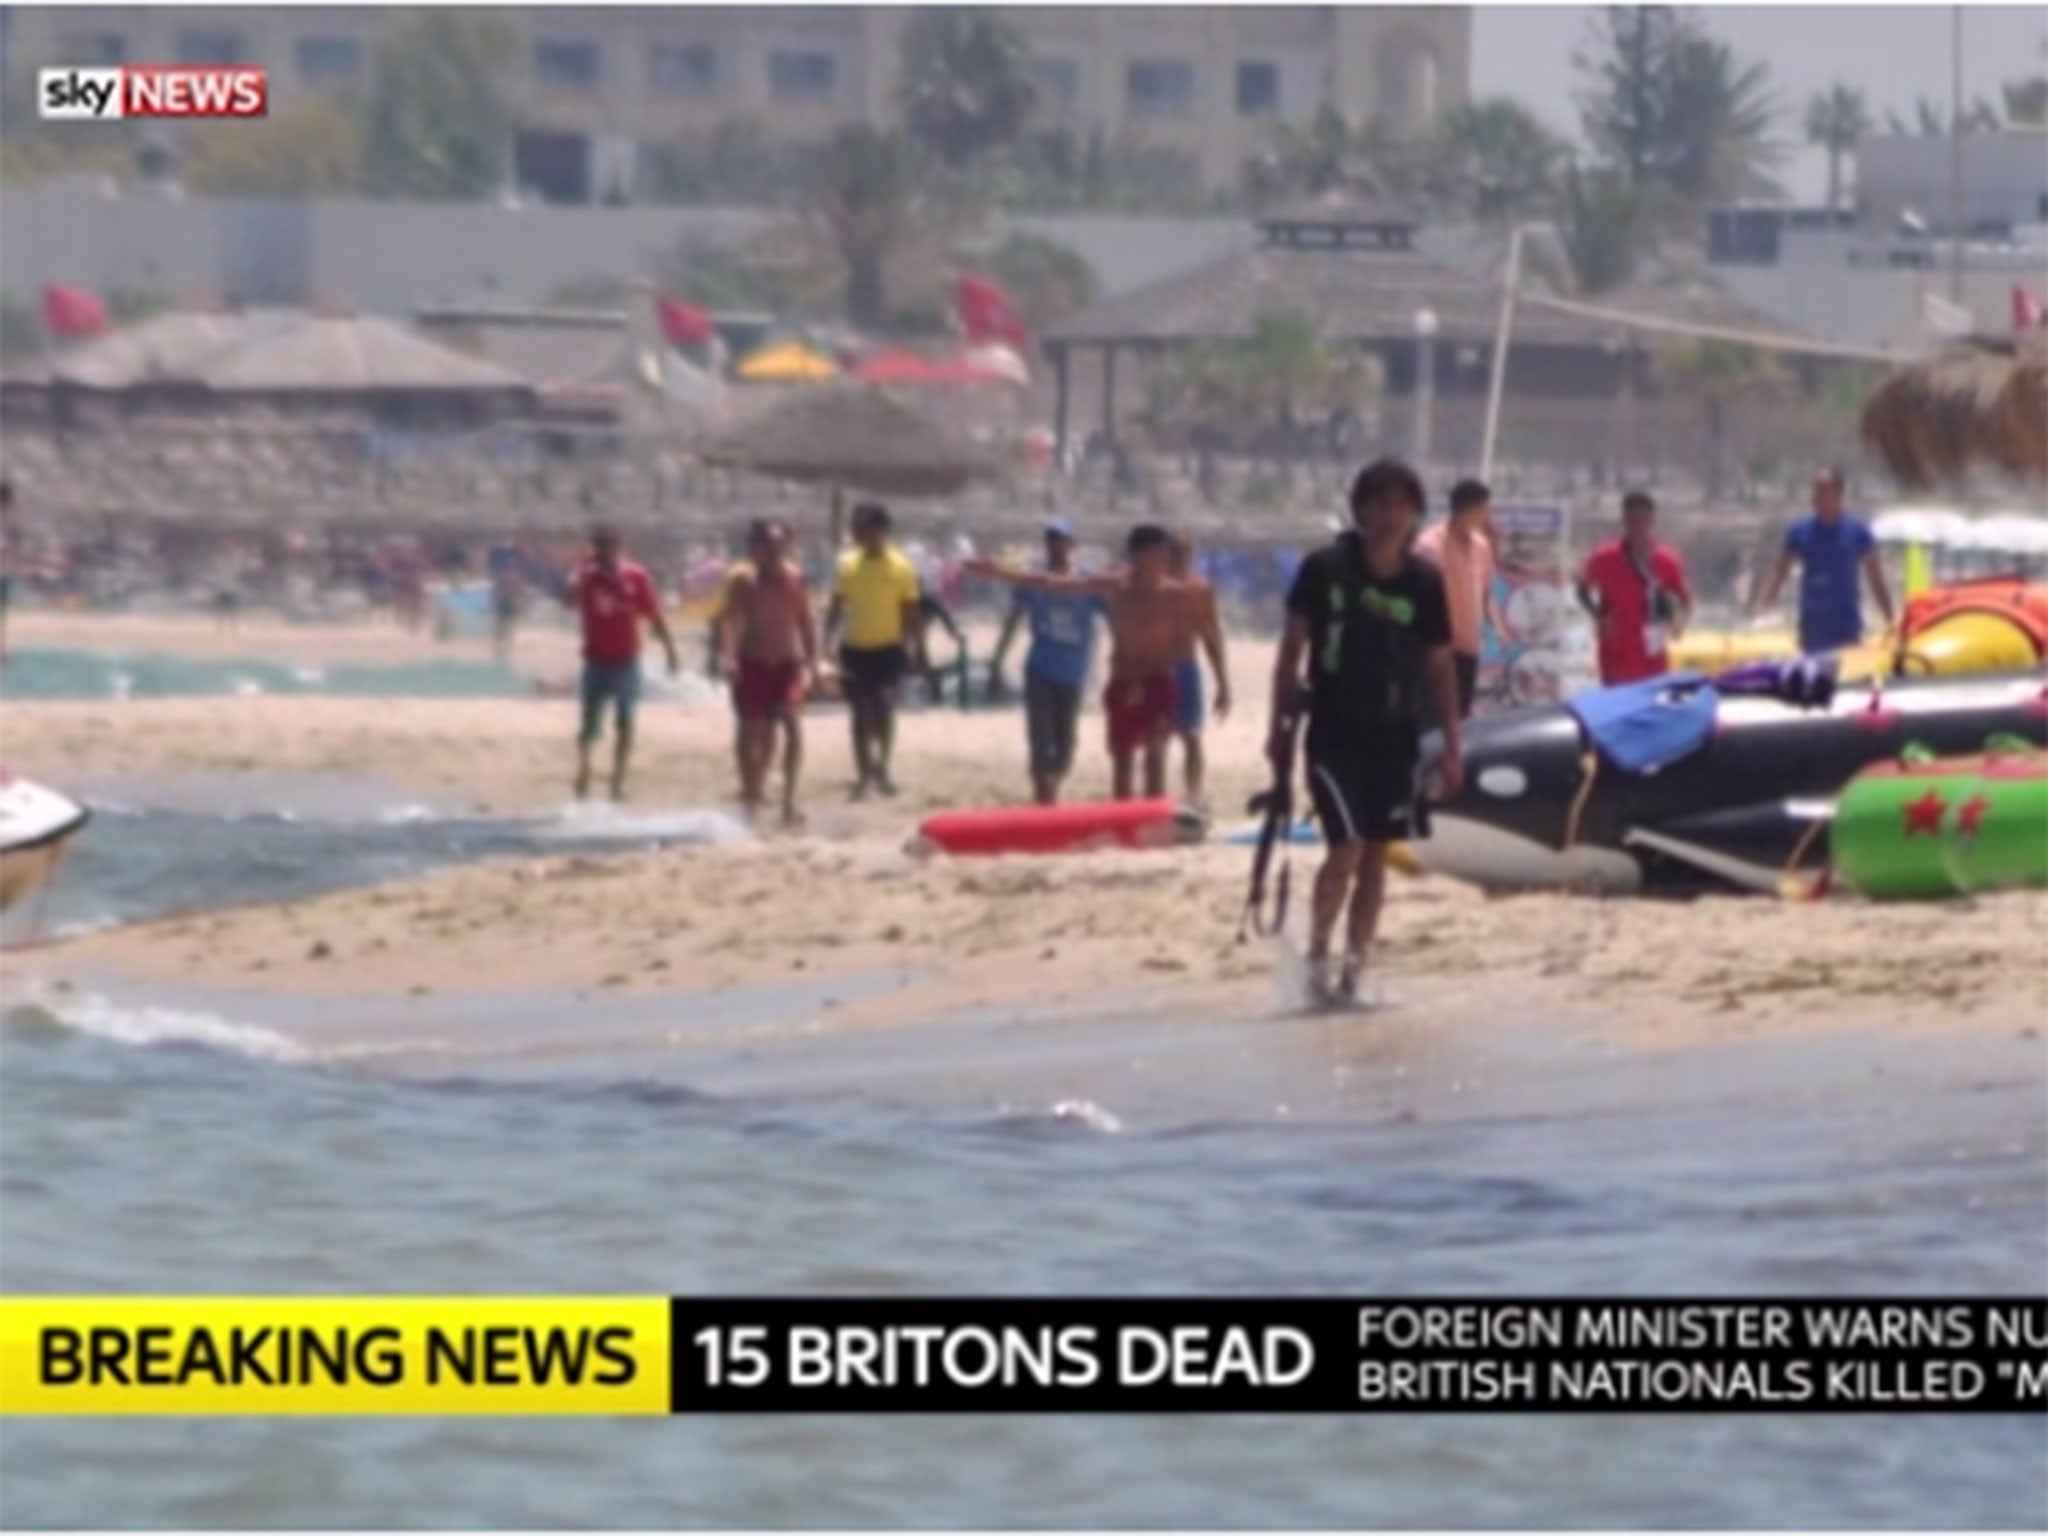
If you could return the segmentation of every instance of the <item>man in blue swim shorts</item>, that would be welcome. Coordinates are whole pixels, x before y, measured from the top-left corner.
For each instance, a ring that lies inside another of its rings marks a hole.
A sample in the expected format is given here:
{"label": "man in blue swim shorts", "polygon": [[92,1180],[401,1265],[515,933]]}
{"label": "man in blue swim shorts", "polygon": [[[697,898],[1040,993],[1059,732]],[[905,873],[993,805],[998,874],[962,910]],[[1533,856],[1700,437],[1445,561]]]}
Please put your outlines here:
{"label": "man in blue swim shorts", "polygon": [[1184,798],[1192,805],[1204,804],[1206,768],[1203,735],[1206,720],[1201,667],[1196,645],[1207,657],[1216,682],[1216,715],[1219,721],[1227,717],[1231,704],[1227,655],[1215,588],[1193,568],[1193,544],[1185,533],[1176,533],[1172,541],[1169,569],[1171,577],[1194,588],[1196,621],[1186,654],[1176,663],[1174,731],[1184,747]]}

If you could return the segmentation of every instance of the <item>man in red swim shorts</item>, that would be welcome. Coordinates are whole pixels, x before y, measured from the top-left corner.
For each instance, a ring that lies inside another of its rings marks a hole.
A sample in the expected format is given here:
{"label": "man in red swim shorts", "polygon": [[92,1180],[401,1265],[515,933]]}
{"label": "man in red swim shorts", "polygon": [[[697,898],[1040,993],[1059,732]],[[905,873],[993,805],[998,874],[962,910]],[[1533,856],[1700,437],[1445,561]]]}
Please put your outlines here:
{"label": "man in red swim shorts", "polygon": [[1128,765],[1136,756],[1171,736],[1179,700],[1178,680],[1172,672],[1110,678],[1102,695],[1106,718],[1108,746],[1114,765]]}
{"label": "man in red swim shorts", "polygon": [[1164,527],[1145,523],[1133,528],[1126,543],[1128,562],[1124,570],[1107,577],[1015,572],[990,561],[968,562],[967,572],[1038,590],[1087,593],[1103,599],[1112,641],[1109,681],[1104,694],[1115,798],[1133,798],[1136,760],[1143,753],[1145,796],[1155,798],[1166,794],[1166,753],[1174,731],[1178,698],[1175,673],[1181,659],[1196,646],[1201,592],[1193,585],[1171,575],[1171,537]]}
{"label": "man in red swim shorts", "polygon": [[782,813],[785,826],[799,823],[796,794],[801,762],[800,716],[807,685],[816,676],[818,650],[814,609],[801,572],[789,557],[790,534],[779,521],[758,520],[749,526],[749,561],[737,566],[729,578],[717,620],[724,653],[734,658],[732,693],[737,726],[735,747],[742,805],[750,818],[760,810],[777,726],[784,732]]}

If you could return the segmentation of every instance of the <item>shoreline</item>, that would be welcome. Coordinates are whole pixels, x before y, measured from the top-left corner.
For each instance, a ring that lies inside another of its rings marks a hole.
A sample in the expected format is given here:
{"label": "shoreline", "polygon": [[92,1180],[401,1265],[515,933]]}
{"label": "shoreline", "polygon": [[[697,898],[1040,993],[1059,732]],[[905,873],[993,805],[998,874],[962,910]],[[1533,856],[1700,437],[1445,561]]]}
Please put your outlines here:
{"label": "shoreline", "polygon": [[[628,1010],[661,998],[685,1012],[746,989],[825,985],[840,989],[819,1031],[838,1038],[926,1030],[963,1018],[1237,1021],[1286,1035],[1280,952],[1266,942],[1235,943],[1251,850],[1223,842],[1267,777],[1257,704],[1208,729],[1213,839],[1201,847],[975,859],[913,858],[906,847],[922,816],[944,808],[1026,802],[1023,723],[1016,710],[911,709],[900,721],[897,799],[848,803],[851,757],[844,708],[820,704],[805,715],[805,829],[650,851],[631,828],[680,813],[729,812],[735,792],[731,723],[722,699],[643,701],[633,787],[616,850],[521,853],[269,906],[197,909],[13,953],[8,968],[36,987],[103,978],[249,1000],[355,998],[380,1007],[471,1003],[485,1017],[507,1000],[545,996]],[[1490,896],[1440,877],[1394,877],[1376,967],[1396,997],[1387,1010],[1317,1018],[1314,1029],[1358,1038],[1411,1026],[1478,1038],[1521,1017],[1618,1050],[1660,1052],[1763,1036],[1874,1032],[1923,1037],[2016,1035],[2048,1022],[2048,970],[2037,961],[2048,893],[2018,893],[1932,905],[1880,905],[1842,899],[1791,905],[1743,895],[1664,901],[1539,894]],[[450,700],[272,696],[6,702],[9,766],[58,787],[109,785],[126,804],[179,806],[196,779],[213,805],[260,813],[315,779],[572,831],[573,702],[558,698]],[[200,651],[223,640],[205,621],[146,619],[98,625],[101,643],[128,646],[137,634]],[[1087,712],[1069,798],[1096,798],[1109,787],[1100,713]],[[1240,695],[1256,700],[1269,644],[1240,638],[1231,658]],[[1304,919],[1318,850],[1293,849],[1293,931]],[[387,628],[370,643],[428,653],[449,649]],[[865,992],[855,982],[886,973],[903,983]],[[118,838],[119,818],[106,817],[85,835]]]}
{"label": "shoreline", "polygon": [[[988,859],[920,859],[869,835],[835,843],[800,837],[664,849],[503,857],[297,901],[187,912],[81,935],[22,952],[13,969],[37,986],[107,975],[127,985],[196,988],[261,1009],[266,998],[394,1004],[468,1001],[481,1013],[535,995],[632,1008],[654,998],[684,1010],[727,993],[782,986],[835,988],[831,1033],[930,1028],[956,1016],[1269,1020],[1301,1016],[1282,1002],[1285,954],[1269,940],[1235,941],[1248,852],[1233,846]],[[1626,1051],[1665,1051],[1761,1036],[1869,1031],[1915,1037],[2038,1033],[2048,1014],[2048,978],[2035,956],[2048,898],[2021,892],[1940,908],[1947,920],[1930,931],[1928,909],[1841,901],[1796,907],[1739,895],[1669,902],[1556,895],[1489,896],[1438,877],[1396,877],[1373,968],[1394,994],[1390,1008],[1322,1016],[1331,1029],[1369,1031],[1387,1019],[1476,1034],[1526,1015]],[[861,979],[894,973],[902,983],[874,992]],[[1296,882],[1305,888],[1313,850],[1304,850]]]}

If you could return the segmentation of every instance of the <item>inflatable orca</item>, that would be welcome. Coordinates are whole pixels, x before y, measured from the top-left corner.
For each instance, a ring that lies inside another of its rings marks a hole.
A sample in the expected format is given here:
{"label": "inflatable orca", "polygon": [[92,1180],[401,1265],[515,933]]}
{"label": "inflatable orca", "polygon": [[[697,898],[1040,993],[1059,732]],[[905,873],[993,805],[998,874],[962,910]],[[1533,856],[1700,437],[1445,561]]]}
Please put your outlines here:
{"label": "inflatable orca", "polygon": [[1794,687],[1775,695],[1747,696],[1694,675],[1584,693],[1563,704],[1475,720],[1464,731],[1463,785],[1454,797],[1437,797],[1440,736],[1424,742],[1424,783],[1431,788],[1430,835],[1413,849],[1428,869],[1491,888],[1559,888],[1680,894],[1731,888],[1777,892],[1788,872],[1824,864],[1834,799],[1853,775],[1916,744],[1942,756],[1975,754],[1999,736],[2048,745],[2048,673],[2034,672],[1888,682],[1880,688]]}

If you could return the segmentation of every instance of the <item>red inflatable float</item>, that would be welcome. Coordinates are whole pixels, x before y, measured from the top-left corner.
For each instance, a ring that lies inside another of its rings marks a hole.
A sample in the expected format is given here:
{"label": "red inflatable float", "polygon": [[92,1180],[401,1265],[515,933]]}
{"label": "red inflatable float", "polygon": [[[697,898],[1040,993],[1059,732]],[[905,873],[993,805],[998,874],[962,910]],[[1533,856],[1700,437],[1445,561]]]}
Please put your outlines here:
{"label": "red inflatable float", "polygon": [[1201,840],[1206,831],[1206,819],[1197,811],[1165,798],[1157,799],[1012,807],[939,813],[925,820],[918,831],[923,844],[953,854],[1052,853],[1107,846],[1162,847]]}

